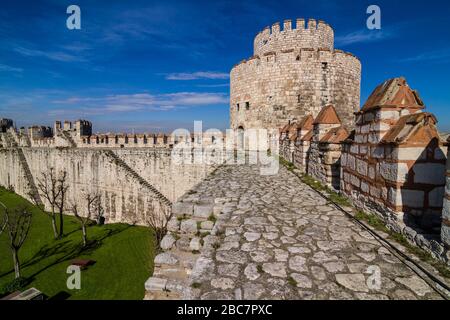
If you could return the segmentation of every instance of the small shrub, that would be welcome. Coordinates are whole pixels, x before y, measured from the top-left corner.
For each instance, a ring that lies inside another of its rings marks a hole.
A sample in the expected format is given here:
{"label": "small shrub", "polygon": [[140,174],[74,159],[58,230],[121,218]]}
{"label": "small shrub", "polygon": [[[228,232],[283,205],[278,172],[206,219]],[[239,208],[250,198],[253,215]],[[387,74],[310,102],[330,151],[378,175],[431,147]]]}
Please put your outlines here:
{"label": "small shrub", "polygon": [[214,223],[218,220],[217,219],[212,213],[208,218],[208,221],[210,221]]}
{"label": "small shrub", "polygon": [[261,265],[257,265],[257,272],[261,274],[264,273],[263,267]]}
{"label": "small shrub", "polygon": [[22,289],[28,285],[30,281],[28,278],[22,277],[18,277],[20,278],[15,279],[12,281],[3,286],[0,290],[0,295],[5,295]]}
{"label": "small shrub", "polygon": [[195,282],[191,284],[191,287],[197,289],[201,287],[201,284],[196,282]]}
{"label": "small shrub", "polygon": [[220,246],[220,243],[216,242],[212,245],[213,248],[217,250]]}
{"label": "small shrub", "polygon": [[295,279],[293,277],[289,276],[287,279],[289,285],[294,286],[292,287],[297,287],[297,283]]}

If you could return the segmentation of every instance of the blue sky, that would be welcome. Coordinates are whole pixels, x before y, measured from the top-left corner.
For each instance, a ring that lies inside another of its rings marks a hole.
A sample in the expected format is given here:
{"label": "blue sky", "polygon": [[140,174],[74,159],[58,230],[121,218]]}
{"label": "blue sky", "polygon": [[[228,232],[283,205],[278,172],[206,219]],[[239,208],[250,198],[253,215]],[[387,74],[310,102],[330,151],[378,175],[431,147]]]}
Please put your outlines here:
{"label": "blue sky", "polygon": [[[278,21],[300,17],[321,19],[331,24],[335,30],[337,48],[354,53],[363,62],[361,105],[376,85],[391,77],[405,76],[411,86],[419,91],[429,110],[438,116],[440,130],[450,131],[450,29],[448,25],[450,6],[449,1],[347,1],[343,0],[287,1],[113,1],[52,0],[38,1],[10,0],[0,3],[0,117],[10,117],[17,121],[18,126],[36,124],[51,125],[55,119],[69,119],[86,118],[94,122],[94,131],[169,131],[181,127],[191,129],[194,120],[203,120],[204,128],[227,129],[229,121],[228,109],[229,85],[228,73],[234,64],[251,56],[254,36],[266,26]],[[366,29],[366,8],[371,4],[380,5],[382,14],[382,28],[379,32]],[[82,30],[66,29],[66,9],[71,3],[81,7]]]}

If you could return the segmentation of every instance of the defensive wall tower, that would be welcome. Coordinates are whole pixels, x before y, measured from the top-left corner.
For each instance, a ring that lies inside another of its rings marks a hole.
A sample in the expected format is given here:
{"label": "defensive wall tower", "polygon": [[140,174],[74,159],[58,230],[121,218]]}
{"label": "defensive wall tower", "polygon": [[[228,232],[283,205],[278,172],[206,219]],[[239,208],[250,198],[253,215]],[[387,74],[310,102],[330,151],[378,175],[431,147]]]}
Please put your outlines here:
{"label": "defensive wall tower", "polygon": [[280,23],[275,23],[271,28],[267,27],[254,38],[254,55],[233,67],[230,76],[230,110],[231,128],[236,129],[262,128],[273,129],[280,128],[289,121],[301,119],[305,116],[310,114],[315,117],[325,105],[333,104],[343,124],[349,127],[353,127],[354,117],[353,112],[360,110],[360,102],[361,62],[353,55],[334,48],[334,31],[326,22],[310,19],[307,24],[304,19],[297,19],[295,28],[291,20],[285,20],[281,29]]}

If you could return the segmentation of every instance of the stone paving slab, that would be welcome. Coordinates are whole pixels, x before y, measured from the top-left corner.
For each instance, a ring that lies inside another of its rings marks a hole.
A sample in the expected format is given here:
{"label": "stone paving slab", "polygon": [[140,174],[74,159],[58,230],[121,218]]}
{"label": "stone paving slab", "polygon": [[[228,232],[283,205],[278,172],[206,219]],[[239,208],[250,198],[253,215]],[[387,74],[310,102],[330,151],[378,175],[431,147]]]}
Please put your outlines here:
{"label": "stone paving slab", "polygon": [[194,193],[186,197],[193,201],[203,198],[215,199],[215,203],[220,204],[221,211],[216,226],[218,239],[217,244],[203,250],[192,271],[189,287],[184,290],[184,298],[191,299],[440,299],[439,295],[424,281],[380,244],[376,239],[302,182],[293,174],[281,166],[278,175],[268,176],[260,175],[260,169],[257,165],[223,166],[196,188]]}

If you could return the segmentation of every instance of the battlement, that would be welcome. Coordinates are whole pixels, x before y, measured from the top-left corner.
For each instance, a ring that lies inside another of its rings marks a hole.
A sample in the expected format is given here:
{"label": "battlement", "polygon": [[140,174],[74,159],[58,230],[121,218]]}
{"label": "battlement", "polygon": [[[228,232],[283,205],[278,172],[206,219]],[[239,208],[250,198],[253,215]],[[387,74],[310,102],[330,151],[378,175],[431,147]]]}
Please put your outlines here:
{"label": "battlement", "polygon": [[322,48],[301,48],[299,49],[291,48],[289,49],[284,49],[279,52],[269,51],[261,55],[255,55],[245,60],[245,59],[233,66],[232,73],[240,70],[243,72],[247,72],[256,67],[264,66],[268,64],[272,65],[278,63],[282,64],[291,63],[296,63],[300,64],[308,61],[314,62],[331,63],[336,62],[355,65],[361,67],[360,59],[351,53],[336,49]]}
{"label": "battlement", "polygon": [[282,30],[279,22],[274,23],[271,27],[267,27],[262,31],[257,34],[254,40],[254,55],[262,55],[267,52],[279,52],[286,49],[317,48],[327,48],[330,50],[334,50],[334,30],[330,25],[321,20],[309,19],[307,23],[304,19],[297,19],[294,27],[291,20],[285,20],[282,25]]}

